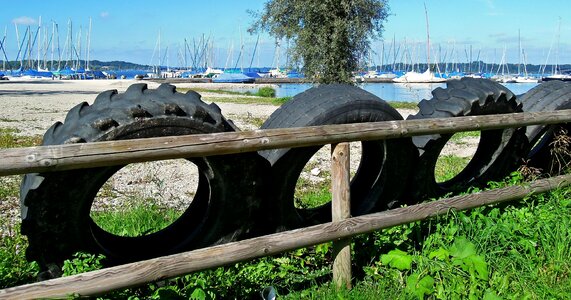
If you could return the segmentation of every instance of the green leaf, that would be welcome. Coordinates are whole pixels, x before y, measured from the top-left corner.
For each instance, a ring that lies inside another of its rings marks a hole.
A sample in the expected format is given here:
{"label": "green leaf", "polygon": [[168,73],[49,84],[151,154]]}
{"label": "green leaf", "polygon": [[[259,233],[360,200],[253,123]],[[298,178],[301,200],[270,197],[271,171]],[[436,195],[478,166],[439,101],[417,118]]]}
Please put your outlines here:
{"label": "green leaf", "polygon": [[465,237],[459,237],[455,239],[454,243],[450,249],[450,255],[456,258],[462,259],[472,255],[476,255],[477,254],[475,246],[472,242],[468,241]]}
{"label": "green leaf", "polygon": [[429,258],[431,259],[436,258],[439,260],[444,260],[448,258],[450,254],[451,253],[447,250],[441,247],[437,250],[433,251],[429,253]]}
{"label": "green leaf", "polygon": [[485,300],[501,300],[504,298],[502,298],[495,293],[495,292],[489,289],[487,289],[482,299]]}
{"label": "green leaf", "polygon": [[431,295],[434,291],[434,279],[430,276],[425,276],[420,279],[420,274],[414,273],[407,277],[406,290],[415,295],[419,299],[424,299],[424,295],[425,296]]}
{"label": "green leaf", "polygon": [[477,277],[483,280],[487,280],[488,278],[488,271],[487,264],[482,256],[477,255],[473,255],[464,259],[465,263],[470,266],[476,271],[478,276]]}
{"label": "green leaf", "polygon": [[190,299],[203,300],[207,299],[206,298],[206,293],[200,288],[196,288],[192,293],[190,297]]}
{"label": "green leaf", "polygon": [[405,252],[398,249],[389,251],[387,254],[381,256],[381,261],[383,265],[387,265],[402,271],[411,269],[412,261],[412,257]]}

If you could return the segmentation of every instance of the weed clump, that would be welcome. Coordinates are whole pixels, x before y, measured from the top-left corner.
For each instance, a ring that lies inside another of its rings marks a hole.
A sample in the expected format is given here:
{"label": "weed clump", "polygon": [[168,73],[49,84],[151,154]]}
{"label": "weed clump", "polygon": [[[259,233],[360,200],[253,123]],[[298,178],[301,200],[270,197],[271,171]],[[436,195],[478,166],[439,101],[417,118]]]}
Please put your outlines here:
{"label": "weed clump", "polygon": [[552,161],[550,163],[550,173],[556,175],[562,174],[566,172],[571,166],[571,137],[568,131],[564,128],[560,128],[560,130],[554,134],[553,141],[549,144],[551,157]]}

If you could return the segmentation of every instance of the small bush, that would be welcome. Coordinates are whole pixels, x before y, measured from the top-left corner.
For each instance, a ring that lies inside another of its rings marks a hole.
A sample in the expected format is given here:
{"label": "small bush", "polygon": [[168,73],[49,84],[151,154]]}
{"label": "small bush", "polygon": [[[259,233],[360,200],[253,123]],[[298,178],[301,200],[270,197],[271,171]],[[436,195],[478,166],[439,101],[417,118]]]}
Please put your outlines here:
{"label": "small bush", "polygon": [[63,276],[69,276],[91,271],[98,270],[103,267],[102,260],[106,259],[102,254],[96,255],[87,253],[79,252],[74,255],[73,259],[65,260],[62,268]]}
{"label": "small bush", "polygon": [[270,87],[261,87],[256,94],[256,96],[264,97],[269,98],[274,98],[276,94],[276,90]]}

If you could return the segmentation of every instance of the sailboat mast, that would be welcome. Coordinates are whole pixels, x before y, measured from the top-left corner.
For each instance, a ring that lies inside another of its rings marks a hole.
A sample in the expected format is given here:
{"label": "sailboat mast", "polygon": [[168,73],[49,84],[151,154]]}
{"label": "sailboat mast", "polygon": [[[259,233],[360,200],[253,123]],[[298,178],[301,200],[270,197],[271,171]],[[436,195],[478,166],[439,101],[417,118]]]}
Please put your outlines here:
{"label": "sailboat mast", "polygon": [[189,65],[189,63],[187,57],[187,53],[188,45],[187,40],[188,39],[184,38],[184,49],[183,58],[185,67],[188,67],[186,68],[191,69]]}
{"label": "sailboat mast", "polygon": [[[73,42],[72,33],[72,27],[71,23],[68,23],[68,30],[66,38],[66,53],[65,64],[65,68],[73,68],[72,64],[73,54],[73,47],[72,40]],[[68,21],[71,22],[71,20]]]}
{"label": "sailboat mast", "polygon": [[3,61],[3,70],[6,70],[6,63],[8,60],[5,49],[4,48],[5,43],[7,35],[7,26],[5,26],[5,30],[4,32],[2,49],[5,59]]}
{"label": "sailboat mast", "polygon": [[[396,39],[396,35],[393,35],[393,61],[392,70],[393,72],[397,70],[402,68],[402,55],[401,50],[402,42],[400,42],[397,50]],[[398,64],[397,62],[397,59],[401,59]]]}
{"label": "sailboat mast", "polygon": [[469,53],[469,72],[472,73],[473,69],[472,70],[473,54],[473,46],[474,45],[470,44]]}
{"label": "sailboat mast", "polygon": [[58,61],[58,65],[57,70],[60,70],[61,68],[61,52],[59,40],[59,26],[56,22],[55,25],[57,40],[57,45]]}
{"label": "sailboat mast", "polygon": [[251,59],[249,67],[250,71],[249,69],[250,72],[252,68],[252,66],[256,52],[258,45],[260,37],[258,34],[255,45]]}
{"label": "sailboat mast", "polygon": [[47,54],[49,47],[49,43],[51,42],[51,38],[50,37],[48,41],[48,30],[47,26],[45,27],[44,28],[44,44],[42,54],[42,67],[45,71],[47,68]]}
{"label": "sailboat mast", "polygon": [[40,67],[40,58],[41,46],[40,48],[41,42],[41,16],[39,16],[38,31],[38,35],[37,58],[36,65],[37,63],[37,68],[39,71]]}
{"label": "sailboat mast", "polygon": [[[54,56],[55,41],[53,41],[51,47],[51,64],[50,69],[53,70]],[[56,29],[55,21],[52,21],[52,41],[55,35],[55,27]]]}
{"label": "sailboat mast", "polygon": [[518,70],[518,75],[522,74],[521,73],[522,56],[522,52],[521,35],[521,31],[522,30],[518,29],[518,36],[519,50],[519,54],[518,59],[519,57]]}
{"label": "sailboat mast", "polygon": [[81,68],[81,55],[82,51],[81,47],[82,31],[83,29],[81,25],[80,24],[77,40],[77,48],[75,49],[77,60],[75,69],[78,70]]}
{"label": "sailboat mast", "polygon": [[[378,71],[382,71],[383,69],[384,64],[385,48],[385,44],[383,39],[381,46],[381,54],[380,69],[378,69]],[[377,68],[376,69],[377,71]]]}
{"label": "sailboat mast", "polygon": [[[16,23],[14,23],[16,36],[16,40],[18,47],[18,54],[16,60],[17,61],[21,51],[20,39],[19,35],[18,26]],[[20,66],[22,66],[22,62],[20,62]]]}
{"label": "sailboat mast", "polygon": [[561,22],[561,17],[559,17],[558,28],[557,39],[556,58],[556,62],[554,75],[559,73],[559,56],[560,40]]}
{"label": "sailboat mast", "polygon": [[425,13],[426,21],[427,39],[427,64],[429,71],[430,69],[430,43],[429,24],[429,19],[426,6],[426,3],[424,3]]}
{"label": "sailboat mast", "polygon": [[90,58],[90,41],[92,26],[92,19],[90,16],[89,22],[89,26],[87,38],[87,49],[86,66],[86,71],[88,71],[90,70],[89,66]]}

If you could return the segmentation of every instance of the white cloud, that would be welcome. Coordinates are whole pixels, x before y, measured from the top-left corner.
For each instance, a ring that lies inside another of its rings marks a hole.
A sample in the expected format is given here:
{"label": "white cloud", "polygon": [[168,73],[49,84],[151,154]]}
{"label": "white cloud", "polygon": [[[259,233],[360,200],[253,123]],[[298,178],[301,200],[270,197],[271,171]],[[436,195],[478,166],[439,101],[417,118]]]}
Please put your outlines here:
{"label": "white cloud", "polygon": [[108,11],[104,11],[100,13],[100,17],[104,19],[109,17],[110,15],[110,13]]}
{"label": "white cloud", "polygon": [[25,16],[21,16],[12,20],[13,23],[19,25],[34,25],[38,23],[36,19],[29,17]]}

